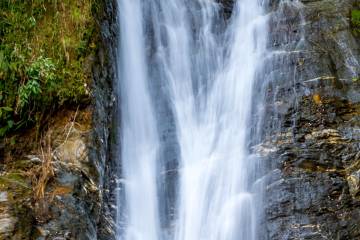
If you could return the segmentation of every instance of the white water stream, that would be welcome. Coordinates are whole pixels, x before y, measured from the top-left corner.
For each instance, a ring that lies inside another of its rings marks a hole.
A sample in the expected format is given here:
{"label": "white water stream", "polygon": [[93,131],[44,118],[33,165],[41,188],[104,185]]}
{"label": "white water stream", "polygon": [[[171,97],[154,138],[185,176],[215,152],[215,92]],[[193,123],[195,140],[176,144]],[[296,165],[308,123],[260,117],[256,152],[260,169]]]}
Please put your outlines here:
{"label": "white water stream", "polygon": [[[253,179],[254,163],[249,156],[248,148],[253,86],[265,53],[267,25],[260,1],[254,0],[239,0],[235,3],[232,15],[225,23],[221,6],[216,0],[118,0],[119,8],[120,38],[119,61],[119,86],[121,118],[121,153],[119,157],[122,168],[122,182],[125,196],[118,201],[118,239],[135,240],[255,240],[257,231],[256,193],[253,189]],[[164,184],[158,179],[163,170],[160,151],[162,134],[158,129],[166,120],[159,118],[155,105],[157,98],[162,98],[169,103],[174,121],[173,125],[179,150],[177,158],[176,180],[176,196],[168,196],[174,199],[171,223],[163,224],[161,220],[167,212],[160,211],[163,202],[161,198],[169,194],[158,184]],[[161,86],[161,92],[154,90],[155,86]]]}

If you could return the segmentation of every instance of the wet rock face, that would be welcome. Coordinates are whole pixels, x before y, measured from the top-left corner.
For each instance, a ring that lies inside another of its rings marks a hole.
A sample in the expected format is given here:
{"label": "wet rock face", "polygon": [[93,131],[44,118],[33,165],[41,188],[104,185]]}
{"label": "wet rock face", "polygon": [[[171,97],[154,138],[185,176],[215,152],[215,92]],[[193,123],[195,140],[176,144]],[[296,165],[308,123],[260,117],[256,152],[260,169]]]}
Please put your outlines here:
{"label": "wet rock face", "polygon": [[235,2],[234,0],[219,0],[219,2],[221,5],[223,9],[224,15],[227,18],[229,18],[231,15]]}
{"label": "wet rock face", "polygon": [[113,110],[118,108],[114,106],[117,104],[113,90],[116,84],[116,57],[118,33],[117,14],[117,0],[105,0],[103,3],[103,15],[97,20],[101,23],[100,27],[101,33],[101,46],[97,53],[96,62],[93,67],[93,72],[94,84],[93,88],[94,94],[94,102],[92,146],[89,147],[89,157],[96,164],[99,174],[99,179],[98,183],[100,190],[100,196],[98,208],[100,216],[97,220],[96,231],[97,239],[107,239],[105,240],[115,239],[115,232],[116,202],[115,189],[117,172],[119,167],[116,161],[117,158],[112,156],[118,153],[112,150],[115,143],[115,137],[117,126],[113,125],[118,114]]}
{"label": "wet rock face", "polygon": [[[92,141],[91,136],[92,134],[90,125],[81,124],[81,120],[76,118],[74,114],[73,122],[64,126],[65,134],[55,135],[52,141],[54,148],[51,152],[52,160],[52,172],[45,187],[43,196],[35,196],[33,200],[32,206],[34,221],[33,223],[37,239],[55,238],[64,239],[87,239],[96,236],[96,219],[98,219],[100,198],[100,189],[97,184],[99,175],[96,168],[89,158],[88,146]],[[88,118],[86,121],[92,120]]]}
{"label": "wet rock face", "polygon": [[269,1],[270,31],[268,47],[272,53],[266,66],[262,85],[266,93],[264,101],[266,111],[263,122],[263,144],[276,150],[267,153],[267,161],[270,171],[267,176],[266,201],[264,202],[266,219],[265,226],[266,230],[261,239],[360,239],[360,107],[360,84],[358,80],[360,69],[359,61],[360,51],[359,42],[352,33],[350,26],[349,13],[355,6],[355,0],[323,0],[277,1]]}
{"label": "wet rock face", "polygon": [[9,214],[10,208],[9,210],[10,206],[8,197],[8,193],[6,191],[0,192],[0,239],[4,239],[9,237],[12,236],[12,233],[14,230],[17,219],[10,213]]}
{"label": "wet rock face", "polygon": [[30,130],[23,136],[18,136],[18,146],[6,145],[5,156],[3,170],[0,175],[0,239],[88,239],[96,235],[96,228],[99,212],[100,187],[97,183],[99,175],[95,166],[89,156],[89,146],[92,142],[91,119],[92,112],[90,107],[84,109],[70,110],[64,110],[54,115],[38,145],[34,143],[34,148],[28,152],[24,150],[30,139],[35,142],[37,132]]}

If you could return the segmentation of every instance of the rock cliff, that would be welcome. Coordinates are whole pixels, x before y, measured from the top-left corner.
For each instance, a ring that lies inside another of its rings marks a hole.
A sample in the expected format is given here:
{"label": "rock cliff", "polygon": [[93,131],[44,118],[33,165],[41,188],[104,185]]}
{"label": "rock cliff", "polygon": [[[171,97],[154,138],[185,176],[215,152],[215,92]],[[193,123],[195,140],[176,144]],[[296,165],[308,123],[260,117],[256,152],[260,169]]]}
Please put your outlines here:
{"label": "rock cliff", "polygon": [[360,66],[360,47],[352,12],[359,10],[359,2],[350,0],[304,0],[302,1],[269,1],[270,26],[269,48],[272,53],[264,78],[266,110],[263,124],[264,130],[263,155],[270,172],[266,177],[265,228],[262,239],[360,239],[359,176],[360,168],[360,84],[359,80]]}

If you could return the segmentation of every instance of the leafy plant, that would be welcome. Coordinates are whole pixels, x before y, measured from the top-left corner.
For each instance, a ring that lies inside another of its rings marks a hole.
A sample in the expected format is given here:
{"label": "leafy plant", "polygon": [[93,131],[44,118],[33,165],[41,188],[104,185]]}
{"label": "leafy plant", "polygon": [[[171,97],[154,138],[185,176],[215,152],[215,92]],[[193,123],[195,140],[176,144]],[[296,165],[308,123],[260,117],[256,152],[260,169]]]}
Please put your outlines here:
{"label": "leafy plant", "polygon": [[65,104],[70,105],[77,105],[87,99],[89,94],[88,87],[91,74],[86,61],[87,57],[92,54],[96,46],[97,31],[93,17],[100,9],[100,0],[66,0],[62,1],[36,0],[27,1],[19,0],[1,0],[0,5],[0,137],[14,130],[39,124],[43,119],[44,113],[52,109],[56,109]]}
{"label": "leafy plant", "polygon": [[0,128],[0,137],[4,136],[7,131],[13,127],[14,123],[14,122],[11,118],[11,114],[13,111],[13,109],[9,107],[0,107],[0,119],[4,119],[6,123],[2,126]]}
{"label": "leafy plant", "polygon": [[33,79],[31,79],[24,85],[19,88],[19,104],[20,108],[22,108],[27,105],[28,105],[31,99],[34,98],[41,93],[40,85],[37,80]]}

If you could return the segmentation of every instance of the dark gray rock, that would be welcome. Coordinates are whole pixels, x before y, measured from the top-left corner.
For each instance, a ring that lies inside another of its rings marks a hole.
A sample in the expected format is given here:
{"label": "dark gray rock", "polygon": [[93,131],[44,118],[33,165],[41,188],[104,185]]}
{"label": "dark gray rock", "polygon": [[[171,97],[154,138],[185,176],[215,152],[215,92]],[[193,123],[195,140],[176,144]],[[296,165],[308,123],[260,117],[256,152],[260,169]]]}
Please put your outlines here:
{"label": "dark gray rock", "polygon": [[259,85],[265,95],[266,111],[261,122],[263,142],[277,151],[270,153],[267,159],[270,172],[267,177],[268,183],[264,205],[266,218],[265,225],[267,232],[261,239],[360,239],[359,169],[360,143],[359,138],[360,118],[360,88],[359,82],[352,80],[360,75],[359,55],[360,51],[358,41],[351,32],[349,14],[356,4],[353,0],[330,0],[276,1],[269,1],[270,31],[268,46],[271,52]]}
{"label": "dark gray rock", "polygon": [[113,90],[116,86],[115,80],[117,75],[116,62],[117,41],[118,37],[117,10],[116,0],[105,0],[103,3],[103,11],[98,20],[101,32],[101,43],[97,53],[97,60],[93,66],[94,93],[93,134],[93,141],[90,146],[90,157],[97,169],[98,175],[98,186],[100,190],[100,198],[96,208],[92,212],[96,217],[96,228],[97,230],[96,239],[102,239],[106,240],[115,238],[115,222],[116,210],[114,207],[116,199],[115,183],[118,170],[121,166],[117,164],[115,155],[118,153],[113,151],[117,132],[117,128],[113,125],[118,114],[114,109],[118,109],[114,106],[118,103],[114,96]]}

